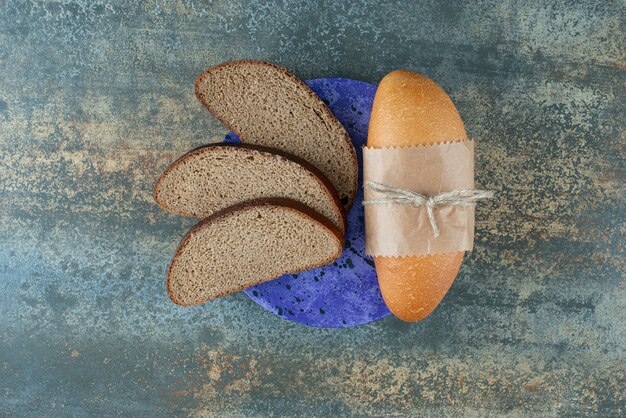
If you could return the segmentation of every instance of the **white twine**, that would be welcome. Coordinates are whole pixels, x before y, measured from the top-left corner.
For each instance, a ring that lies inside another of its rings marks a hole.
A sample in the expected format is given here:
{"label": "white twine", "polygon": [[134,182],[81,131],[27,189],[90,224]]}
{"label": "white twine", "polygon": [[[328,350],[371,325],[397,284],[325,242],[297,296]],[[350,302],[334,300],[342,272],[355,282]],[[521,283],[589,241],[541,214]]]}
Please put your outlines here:
{"label": "white twine", "polygon": [[434,208],[437,206],[475,206],[477,200],[490,198],[494,198],[494,192],[474,189],[463,189],[440,193],[432,196],[428,196],[409,190],[394,187],[384,184],[372,181],[366,181],[364,186],[387,197],[379,199],[364,200],[362,205],[403,204],[407,204],[417,206],[426,206],[430,223],[436,238],[440,233],[434,214]]}

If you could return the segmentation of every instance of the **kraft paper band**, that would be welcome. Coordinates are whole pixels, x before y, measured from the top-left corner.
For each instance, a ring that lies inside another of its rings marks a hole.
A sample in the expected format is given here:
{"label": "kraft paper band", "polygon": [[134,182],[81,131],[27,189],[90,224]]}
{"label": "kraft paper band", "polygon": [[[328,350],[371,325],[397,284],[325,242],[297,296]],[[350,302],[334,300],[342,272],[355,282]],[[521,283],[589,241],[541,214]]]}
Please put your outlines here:
{"label": "kraft paper band", "polygon": [[[389,187],[364,187],[364,202],[379,202],[365,205],[366,253],[373,256],[416,256],[441,253],[447,253],[472,250],[474,234],[474,205],[438,205],[430,208],[426,205],[389,203],[380,205],[381,200],[390,200],[390,190],[404,190],[430,197],[457,191],[474,191],[474,141],[463,141],[459,142],[396,148],[363,148],[364,172],[364,185],[382,184]],[[429,210],[432,210],[438,235],[433,234],[433,223],[429,218]]]}

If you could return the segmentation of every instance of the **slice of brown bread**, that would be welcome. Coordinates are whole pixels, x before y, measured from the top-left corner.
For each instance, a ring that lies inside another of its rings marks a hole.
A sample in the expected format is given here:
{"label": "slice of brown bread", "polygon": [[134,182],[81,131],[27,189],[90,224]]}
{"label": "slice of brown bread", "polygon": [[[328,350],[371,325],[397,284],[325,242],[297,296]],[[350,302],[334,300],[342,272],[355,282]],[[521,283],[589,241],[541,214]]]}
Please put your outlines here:
{"label": "slice of brown bread", "polygon": [[302,203],[329,219],[344,234],[346,226],[343,208],[331,184],[316,168],[304,161],[275,150],[254,145],[213,144],[197,148],[184,155],[167,168],[156,183],[153,192],[154,200],[163,208],[171,212],[185,216],[204,218],[220,210],[245,201],[273,197],[288,198]]}
{"label": "slice of brown bread", "polygon": [[300,203],[284,199],[266,199],[254,202],[249,202],[225,209],[203,220],[191,229],[181,241],[167,273],[167,289],[171,299],[177,304],[185,306],[196,305],[215,298],[225,296],[243,289],[278,277],[284,274],[292,274],[331,263],[341,254],[343,242],[340,233],[335,226]]}
{"label": "slice of brown bread", "polygon": [[317,167],[333,184],[346,208],[351,207],[357,188],[357,160],[355,150],[345,129],[319,97],[303,82],[283,68],[265,62],[245,60],[224,63],[208,70],[198,77],[195,84],[196,97],[227,127],[238,134],[243,142],[258,144],[282,150],[305,160]]}

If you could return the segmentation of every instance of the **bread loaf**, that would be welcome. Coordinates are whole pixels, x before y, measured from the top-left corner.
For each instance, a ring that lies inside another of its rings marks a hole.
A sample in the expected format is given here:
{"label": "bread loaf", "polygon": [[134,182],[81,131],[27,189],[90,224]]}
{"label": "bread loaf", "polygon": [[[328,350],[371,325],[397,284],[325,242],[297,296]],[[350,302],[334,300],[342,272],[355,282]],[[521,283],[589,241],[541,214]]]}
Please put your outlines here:
{"label": "bread loaf", "polygon": [[[446,93],[431,80],[422,75],[407,70],[398,70],[387,74],[380,83],[375,96],[368,133],[368,147],[376,148],[389,147],[405,147],[443,142],[466,141],[467,137],[463,123],[454,105]],[[456,277],[464,256],[463,251],[458,253],[407,257],[374,257],[375,266],[383,298],[390,310],[399,318],[406,321],[418,321],[429,315],[442,300]]]}

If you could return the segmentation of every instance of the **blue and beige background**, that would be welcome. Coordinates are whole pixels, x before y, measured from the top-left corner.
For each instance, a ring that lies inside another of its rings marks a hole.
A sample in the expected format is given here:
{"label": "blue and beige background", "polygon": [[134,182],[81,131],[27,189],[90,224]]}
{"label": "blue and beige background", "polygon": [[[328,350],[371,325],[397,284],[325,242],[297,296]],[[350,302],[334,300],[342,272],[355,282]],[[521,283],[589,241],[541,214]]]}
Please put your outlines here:
{"label": "blue and beige background", "polygon": [[[621,1],[229,1],[44,1],[0,0],[0,415],[17,416],[365,416],[618,416],[626,414],[625,163],[626,5]],[[377,83],[390,69],[407,68],[427,74],[449,91],[477,145],[477,178],[479,186],[497,191],[498,199],[479,205],[475,251],[467,257],[460,274],[441,306],[422,323],[407,324],[391,318],[345,331],[301,327],[266,312],[241,293],[188,310],[172,305],[164,290],[165,269],[180,237],[195,221],[167,214],[152,204],[151,187],[161,170],[187,149],[222,139],[225,129],[203,109],[193,95],[193,79],[207,67],[239,57],[275,61],[303,78],[346,77]]]}

